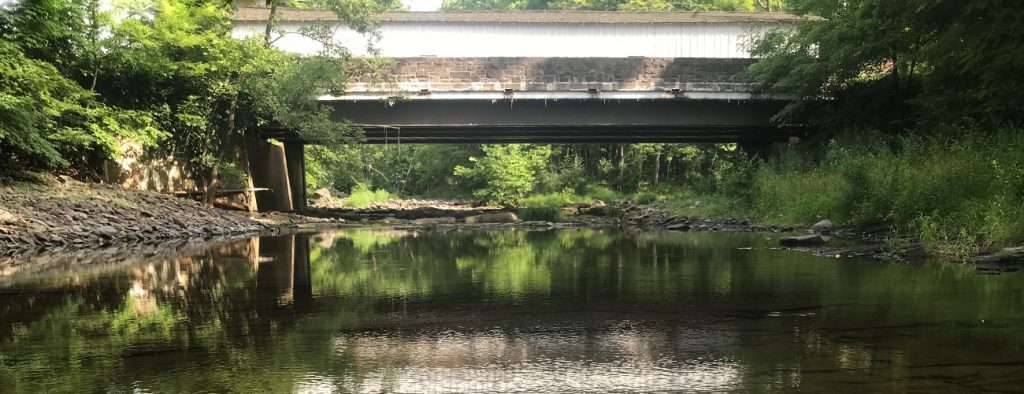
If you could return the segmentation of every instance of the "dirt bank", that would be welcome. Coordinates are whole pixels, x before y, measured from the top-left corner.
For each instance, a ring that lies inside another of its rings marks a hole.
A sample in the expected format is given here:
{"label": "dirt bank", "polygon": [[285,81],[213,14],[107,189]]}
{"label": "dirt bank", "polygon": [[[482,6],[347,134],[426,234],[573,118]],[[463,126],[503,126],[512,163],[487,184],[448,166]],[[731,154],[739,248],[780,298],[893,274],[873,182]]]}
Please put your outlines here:
{"label": "dirt bank", "polygon": [[156,193],[125,189],[118,186],[80,182],[66,178],[45,177],[37,182],[11,183],[0,185],[0,257],[45,251],[92,249],[116,245],[153,244],[169,240],[198,239],[240,234],[261,232],[306,219],[284,214],[253,215],[207,207],[194,201]]}

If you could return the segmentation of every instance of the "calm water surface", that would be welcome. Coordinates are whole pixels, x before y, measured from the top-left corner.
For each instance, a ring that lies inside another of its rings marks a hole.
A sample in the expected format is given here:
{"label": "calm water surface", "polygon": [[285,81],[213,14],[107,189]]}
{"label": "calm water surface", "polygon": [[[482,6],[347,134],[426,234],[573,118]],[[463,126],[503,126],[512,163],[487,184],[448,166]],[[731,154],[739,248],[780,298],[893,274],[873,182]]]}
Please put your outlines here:
{"label": "calm water surface", "polygon": [[758,392],[946,392],[1017,391],[1024,389],[1024,274],[977,275],[973,266],[936,264],[919,266],[831,259],[772,249],[774,234],[632,234],[595,230],[420,233],[380,229],[361,229],[313,235],[256,238],[184,257],[138,258],[42,272],[19,270],[0,275],[0,392],[534,392],[735,391]]}

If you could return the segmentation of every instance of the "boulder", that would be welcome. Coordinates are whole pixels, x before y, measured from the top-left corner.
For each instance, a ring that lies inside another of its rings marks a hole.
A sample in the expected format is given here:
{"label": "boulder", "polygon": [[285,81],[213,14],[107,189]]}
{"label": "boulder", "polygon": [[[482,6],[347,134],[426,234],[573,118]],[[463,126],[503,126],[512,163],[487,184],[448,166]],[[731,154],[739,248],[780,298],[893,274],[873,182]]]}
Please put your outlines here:
{"label": "boulder", "polygon": [[813,235],[807,235],[788,237],[781,238],[779,241],[780,246],[796,247],[801,246],[818,246],[823,245],[827,242],[826,238],[819,235],[815,234]]}
{"label": "boulder", "polygon": [[607,205],[604,201],[597,199],[596,199],[592,201],[590,205],[592,207],[604,207]]}
{"label": "boulder", "polygon": [[330,190],[326,188],[320,188],[313,192],[313,196],[310,196],[310,200],[314,201],[327,200],[331,200],[332,194]]}
{"label": "boulder", "polygon": [[466,217],[465,219],[466,223],[509,223],[518,222],[519,218],[514,213],[508,212],[497,212],[495,213],[487,213],[479,215]]}
{"label": "boulder", "polygon": [[810,232],[818,234],[823,233],[828,233],[834,228],[834,224],[829,219],[825,219],[811,226],[809,229]]}
{"label": "boulder", "polygon": [[455,223],[457,218],[451,217],[438,217],[436,218],[425,218],[417,219],[413,220],[413,223],[421,225],[436,224],[440,224]]}
{"label": "boulder", "polygon": [[580,209],[578,207],[572,206],[567,206],[562,208],[562,213],[566,216],[574,216],[578,214]]}

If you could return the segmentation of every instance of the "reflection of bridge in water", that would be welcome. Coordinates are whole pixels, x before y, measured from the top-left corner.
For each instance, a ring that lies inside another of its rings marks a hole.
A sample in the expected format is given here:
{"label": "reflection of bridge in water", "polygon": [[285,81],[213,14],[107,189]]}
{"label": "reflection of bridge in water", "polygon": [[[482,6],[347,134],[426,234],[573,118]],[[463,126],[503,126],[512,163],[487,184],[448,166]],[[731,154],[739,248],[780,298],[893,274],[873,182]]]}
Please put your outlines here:
{"label": "reflection of bridge in water", "polygon": [[[381,56],[393,62],[378,72],[353,75],[342,92],[310,92],[334,108],[334,119],[351,123],[365,131],[365,143],[708,143],[735,142],[752,150],[806,136],[809,131],[799,124],[775,125],[771,120],[789,98],[766,94],[745,80],[744,73],[753,60],[745,45],[751,34],[791,27],[799,18],[781,13],[678,12],[397,12],[379,16],[380,38],[371,40]],[[258,197],[260,210],[291,210],[305,207],[303,145],[311,142],[297,130],[268,127],[260,131],[263,137],[283,141],[283,146],[250,142],[250,160],[265,168],[253,168],[254,184],[275,191]],[[333,40],[351,49],[356,56],[367,56],[367,38],[338,23],[332,12],[279,8],[280,36],[273,39],[275,47],[305,56],[318,52],[323,45],[302,35],[302,30],[325,23],[335,28]],[[269,11],[265,8],[239,8],[233,16],[235,38],[258,36],[265,33]]]}
{"label": "reflection of bridge in water", "polygon": [[259,295],[257,302],[272,304],[273,300],[278,300],[289,303],[293,303],[297,306],[309,306],[312,302],[313,296],[310,265],[310,247],[309,236],[305,234],[296,234],[277,237],[253,238],[250,242],[254,248],[256,258],[256,290]]}

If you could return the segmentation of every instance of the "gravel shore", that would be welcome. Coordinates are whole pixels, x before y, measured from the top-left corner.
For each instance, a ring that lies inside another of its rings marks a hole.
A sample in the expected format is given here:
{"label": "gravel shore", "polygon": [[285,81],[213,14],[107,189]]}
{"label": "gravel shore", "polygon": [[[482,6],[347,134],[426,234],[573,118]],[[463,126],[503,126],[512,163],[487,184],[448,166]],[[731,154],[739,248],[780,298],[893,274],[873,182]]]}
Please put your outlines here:
{"label": "gravel shore", "polygon": [[134,243],[152,243],[173,239],[200,238],[264,231],[275,226],[274,222],[243,212],[235,212],[207,207],[198,202],[157,193],[125,189],[114,185],[85,183],[62,177],[34,183],[17,183],[0,185],[0,256],[19,254],[41,250],[82,249]]}

